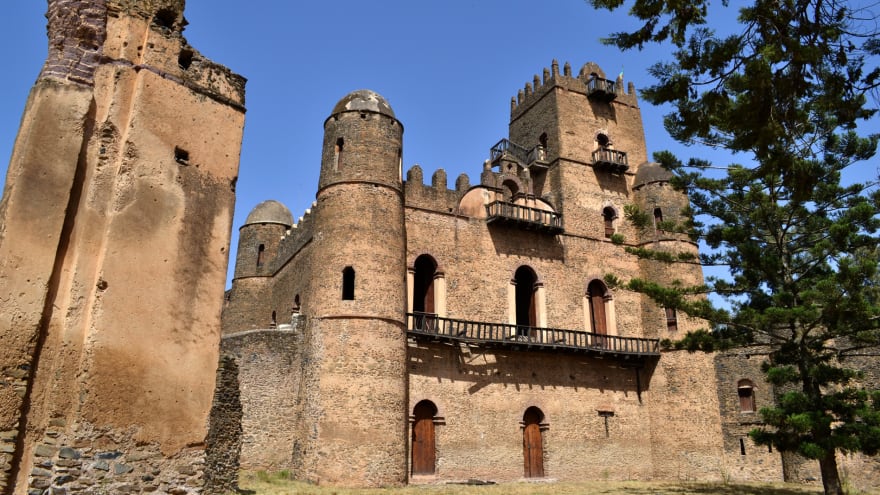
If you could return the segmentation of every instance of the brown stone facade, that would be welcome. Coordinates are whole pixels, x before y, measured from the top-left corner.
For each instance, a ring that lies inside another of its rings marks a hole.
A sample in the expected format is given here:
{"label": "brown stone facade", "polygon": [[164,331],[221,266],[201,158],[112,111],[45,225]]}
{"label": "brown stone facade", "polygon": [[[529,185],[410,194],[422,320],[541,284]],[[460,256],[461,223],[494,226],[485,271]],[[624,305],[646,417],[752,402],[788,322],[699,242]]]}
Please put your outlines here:
{"label": "brown stone facade", "polygon": [[386,100],[373,92],[357,91],[343,98],[326,120],[321,174],[316,203],[297,221],[274,200],[258,205],[241,228],[236,274],[224,305],[222,354],[236,361],[241,384],[242,426],[241,466],[246,469],[289,469],[296,478],[338,485],[381,485],[473,479],[722,479],[725,473],[721,419],[712,357],[660,351],[658,341],[697,328],[700,322],[670,315],[642,296],[608,287],[605,276],[675,277],[688,284],[703,281],[699,264],[676,272],[626,253],[626,245],[697,251],[686,236],[662,230],[658,223],[638,230],[623,219],[626,205],[636,205],[671,222],[680,221],[688,200],[668,185],[669,174],[648,161],[635,89],[607,79],[595,64],[588,64],[576,75],[555,63],[511,102],[510,136],[492,147],[477,184],[460,175],[450,189],[444,170],[435,171],[426,186],[421,168],[411,167],[403,181],[400,157],[402,130]]}
{"label": "brown stone facade", "polygon": [[218,359],[219,320],[244,114],[244,79],[204,58],[182,38],[183,0],[117,1],[49,0],[48,5],[49,58],[30,95],[10,163],[0,213],[0,455],[0,493],[180,493],[198,491],[203,481],[207,427]]}

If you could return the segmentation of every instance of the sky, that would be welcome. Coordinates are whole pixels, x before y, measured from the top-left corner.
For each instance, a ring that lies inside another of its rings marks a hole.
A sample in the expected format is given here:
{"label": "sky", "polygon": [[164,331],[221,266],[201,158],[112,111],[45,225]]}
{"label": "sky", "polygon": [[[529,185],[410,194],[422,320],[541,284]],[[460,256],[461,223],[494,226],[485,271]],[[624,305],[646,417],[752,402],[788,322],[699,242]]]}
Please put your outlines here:
{"label": "sky", "polygon": [[[568,60],[575,74],[585,62],[597,62],[610,79],[623,71],[625,80],[642,89],[653,82],[646,68],[670,55],[667,46],[623,53],[600,43],[600,37],[637,26],[623,11],[595,11],[583,0],[449,0],[441,1],[407,0],[307,2],[284,0],[189,0],[184,14],[189,23],[183,35],[202,54],[246,77],[246,116],[232,233],[230,273],[235,255],[238,230],[253,206],[269,198],[283,202],[297,220],[314,201],[319,171],[324,121],[338,100],[356,89],[371,89],[386,97],[404,127],[403,160],[405,170],[419,163],[428,183],[435,169],[445,168],[451,187],[460,173],[466,173],[475,184],[492,145],[506,137],[511,98],[556,58],[561,66]],[[5,0],[4,29],[0,30],[4,72],[0,86],[0,172],[4,175],[27,96],[46,56],[44,0]],[[648,152],[670,149],[686,157],[695,154],[672,141],[661,126],[665,110],[641,102]],[[729,23],[734,14],[719,17]]]}

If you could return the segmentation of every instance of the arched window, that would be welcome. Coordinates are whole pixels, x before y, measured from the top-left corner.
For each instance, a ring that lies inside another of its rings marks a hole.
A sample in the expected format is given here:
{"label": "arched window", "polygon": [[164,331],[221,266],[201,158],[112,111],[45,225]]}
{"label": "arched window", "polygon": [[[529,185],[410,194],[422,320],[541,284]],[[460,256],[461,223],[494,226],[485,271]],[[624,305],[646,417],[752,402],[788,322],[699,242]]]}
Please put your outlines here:
{"label": "arched window", "polygon": [[538,326],[537,321],[536,290],[537,276],[532,268],[525,266],[520,266],[515,273],[514,279],[515,283],[515,322],[518,336],[527,336],[534,332],[534,327]]}
{"label": "arched window", "polygon": [[257,259],[256,264],[258,268],[263,266],[264,262],[265,246],[264,244],[259,244],[258,248]]}
{"label": "arched window", "polygon": [[336,141],[335,149],[336,157],[336,164],[335,166],[337,170],[342,165],[344,145],[344,139],[340,136]]}
{"label": "arched window", "polygon": [[519,191],[518,185],[513,181],[507,180],[502,183],[503,199],[508,202],[513,202]]}
{"label": "arched window", "polygon": [[756,406],[754,392],[754,385],[752,381],[747,379],[743,379],[738,382],[737,386],[738,398],[739,396],[740,411],[744,413],[752,413],[756,411]]}
{"label": "arched window", "polygon": [[614,219],[616,218],[616,214],[615,210],[611,207],[605,207],[602,213],[604,224],[604,234],[606,238],[610,238],[615,232],[614,225]]}
{"label": "arched window", "polygon": [[270,326],[272,327],[276,327],[277,325],[277,312],[274,310],[273,310],[271,315],[271,319]]}
{"label": "arched window", "polygon": [[541,429],[541,424],[544,419],[544,415],[539,408],[533,406],[526,409],[523,418],[523,444],[524,466],[524,477],[529,478],[533,478],[544,477],[543,458],[543,441]]}
{"label": "arched window", "polygon": [[435,473],[436,455],[436,450],[434,420],[437,413],[437,406],[429,400],[422,400],[413,408],[412,446],[411,450],[412,460],[412,475],[431,475]]}
{"label": "arched window", "polygon": [[292,313],[299,314],[301,309],[301,304],[300,295],[296,294],[294,298],[294,300],[292,308]]}
{"label": "arched window", "polygon": [[654,222],[655,228],[659,230],[660,229],[659,225],[663,220],[662,209],[659,207],[655,207],[653,211]]}
{"label": "arched window", "polygon": [[599,133],[596,138],[598,144],[601,149],[604,149],[608,147],[611,143],[609,138],[606,134],[602,133]]}
{"label": "arched window", "polygon": [[342,300],[355,300],[355,271],[350,265],[344,268],[342,275]]}
{"label": "arched window", "polygon": [[600,280],[594,280],[589,283],[587,290],[587,295],[590,320],[590,331],[596,334],[595,341],[595,345],[604,346],[606,342],[603,336],[608,334],[608,313],[607,309],[608,295],[607,287]]}
{"label": "arched window", "polygon": [[665,308],[667,330],[670,332],[674,332],[677,331],[677,314],[675,308]]}

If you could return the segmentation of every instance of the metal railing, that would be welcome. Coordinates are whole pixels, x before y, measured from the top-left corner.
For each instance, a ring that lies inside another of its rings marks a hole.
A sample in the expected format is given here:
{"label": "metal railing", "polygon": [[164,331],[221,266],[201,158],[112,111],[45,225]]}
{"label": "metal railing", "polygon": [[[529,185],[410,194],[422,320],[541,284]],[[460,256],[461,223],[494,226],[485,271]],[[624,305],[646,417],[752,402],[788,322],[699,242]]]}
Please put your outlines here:
{"label": "metal railing", "polygon": [[523,326],[507,324],[463,320],[447,318],[428,313],[413,312],[407,314],[407,332],[416,337],[422,336],[442,340],[456,341],[477,344],[508,346],[531,348],[541,348],[549,350],[575,351],[632,356],[659,356],[659,341],[654,339],[614,336],[581,331]]}
{"label": "metal railing", "polygon": [[491,222],[493,221],[502,220],[522,225],[527,228],[533,228],[546,229],[554,231],[563,231],[561,214],[554,212],[525,206],[503,201],[496,201],[486,205],[487,217],[487,221]]}
{"label": "metal railing", "polygon": [[547,154],[547,150],[544,146],[538,145],[530,149],[528,149],[505,138],[500,141],[490,148],[490,160],[493,162],[505,155],[511,156],[523,165],[529,165],[537,161],[546,161]]}

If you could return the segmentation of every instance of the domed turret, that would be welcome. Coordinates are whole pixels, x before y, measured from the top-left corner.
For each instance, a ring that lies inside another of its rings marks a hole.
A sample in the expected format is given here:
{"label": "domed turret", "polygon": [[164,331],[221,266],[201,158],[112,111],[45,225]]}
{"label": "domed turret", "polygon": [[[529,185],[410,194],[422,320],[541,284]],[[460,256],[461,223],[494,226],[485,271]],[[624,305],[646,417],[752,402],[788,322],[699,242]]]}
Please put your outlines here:
{"label": "domed turret", "polygon": [[274,200],[268,200],[260,203],[252,209],[243,225],[244,226],[255,224],[267,224],[267,223],[284,225],[289,228],[293,225],[293,217],[289,209],[283,204]]}
{"label": "domed turret", "polygon": [[234,279],[271,274],[267,270],[272,261],[275,257],[281,240],[287,230],[294,224],[292,214],[284,204],[274,200],[268,200],[260,203],[252,209],[244,223],[240,228]]}
{"label": "domed turret", "polygon": [[657,182],[668,182],[674,175],[668,170],[662,167],[659,163],[653,162],[644,162],[638,167],[633,184],[633,189],[638,189],[645,185]]}
{"label": "domed turret", "polygon": [[350,111],[364,111],[382,114],[397,119],[390,105],[385,98],[375,92],[370,90],[363,89],[354,91],[344,97],[336,104],[331,113],[331,117],[340,113]]}
{"label": "domed turret", "polygon": [[402,139],[403,127],[397,119],[390,105],[384,97],[370,90],[357,90],[345,96],[336,104],[324,125],[325,129],[319,191],[331,184],[352,181],[386,185],[398,190],[402,190]]}

